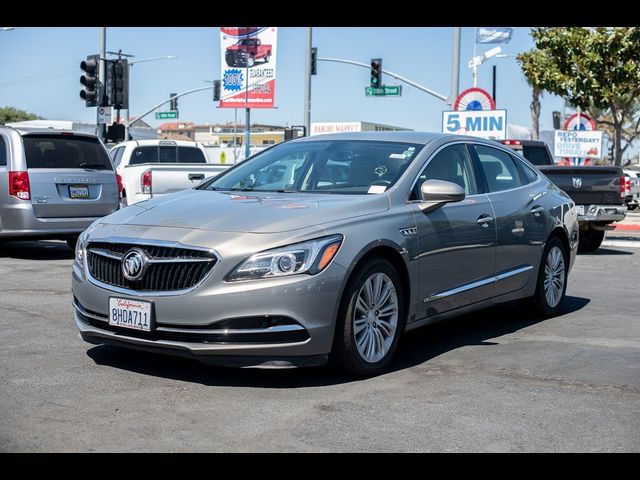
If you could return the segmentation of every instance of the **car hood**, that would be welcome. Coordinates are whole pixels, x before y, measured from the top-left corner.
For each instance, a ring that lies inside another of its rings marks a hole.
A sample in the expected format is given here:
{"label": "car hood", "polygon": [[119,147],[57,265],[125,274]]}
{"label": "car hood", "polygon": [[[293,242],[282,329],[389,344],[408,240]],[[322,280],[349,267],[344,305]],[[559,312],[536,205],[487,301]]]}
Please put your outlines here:
{"label": "car hood", "polygon": [[382,212],[389,209],[388,195],[347,195],[295,193],[219,192],[200,190],[189,190],[167,195],[160,198],[138,203],[114,213],[104,218],[101,223],[107,224],[147,226],[182,228],[221,232],[274,233],[296,230],[340,220]]}

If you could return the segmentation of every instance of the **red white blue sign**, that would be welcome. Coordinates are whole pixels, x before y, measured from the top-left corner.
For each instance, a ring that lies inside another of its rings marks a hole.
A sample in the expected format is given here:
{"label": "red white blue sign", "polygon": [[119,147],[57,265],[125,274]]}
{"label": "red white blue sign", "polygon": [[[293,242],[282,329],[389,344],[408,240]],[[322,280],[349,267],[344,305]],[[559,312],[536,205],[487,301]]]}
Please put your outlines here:
{"label": "red white blue sign", "polygon": [[[596,130],[596,125],[592,118],[583,113],[576,113],[567,118],[564,125],[564,130],[573,131],[592,131]],[[591,164],[591,158],[573,157],[562,157],[559,164],[564,165],[582,166]]]}
{"label": "red white blue sign", "polygon": [[484,90],[480,88],[474,87],[475,88],[470,88],[462,92],[457,98],[453,106],[454,111],[468,111],[491,110],[495,110],[496,108],[495,102],[492,96]]}

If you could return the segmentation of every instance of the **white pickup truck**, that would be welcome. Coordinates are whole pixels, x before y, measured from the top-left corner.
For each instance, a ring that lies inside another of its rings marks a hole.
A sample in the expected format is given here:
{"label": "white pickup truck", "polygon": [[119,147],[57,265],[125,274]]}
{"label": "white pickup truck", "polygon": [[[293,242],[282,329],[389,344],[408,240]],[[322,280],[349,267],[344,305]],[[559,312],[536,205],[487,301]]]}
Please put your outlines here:
{"label": "white pickup truck", "polygon": [[230,165],[208,163],[206,152],[202,146],[195,142],[168,140],[140,140],[122,142],[110,150],[109,154],[116,168],[116,172],[119,183],[122,205],[126,206],[158,196],[194,187],[206,179],[217,175],[227,169]]}

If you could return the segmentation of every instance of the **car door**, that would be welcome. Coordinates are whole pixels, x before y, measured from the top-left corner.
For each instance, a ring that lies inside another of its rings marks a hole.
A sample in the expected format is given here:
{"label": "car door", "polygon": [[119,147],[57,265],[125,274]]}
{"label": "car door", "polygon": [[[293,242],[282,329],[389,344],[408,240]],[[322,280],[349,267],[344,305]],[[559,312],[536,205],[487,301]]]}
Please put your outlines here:
{"label": "car door", "polygon": [[521,161],[510,153],[501,149],[475,143],[473,147],[486,182],[487,194],[495,212],[497,237],[496,254],[496,278],[494,296],[510,293],[524,287],[532,275],[539,260],[546,228],[547,214],[543,204],[543,197],[545,193],[545,187],[538,174],[524,164],[518,165]]}
{"label": "car door", "polygon": [[[432,316],[486,299],[490,297],[495,258],[495,226],[493,221],[494,215],[491,204],[482,189],[477,168],[465,142],[446,145],[434,154],[416,180],[409,198],[414,207],[418,240],[419,284],[420,298],[417,313],[422,317]],[[420,186],[428,179],[446,180],[458,184],[465,190],[466,198],[460,202],[446,204],[437,210],[426,213],[420,209]]]}

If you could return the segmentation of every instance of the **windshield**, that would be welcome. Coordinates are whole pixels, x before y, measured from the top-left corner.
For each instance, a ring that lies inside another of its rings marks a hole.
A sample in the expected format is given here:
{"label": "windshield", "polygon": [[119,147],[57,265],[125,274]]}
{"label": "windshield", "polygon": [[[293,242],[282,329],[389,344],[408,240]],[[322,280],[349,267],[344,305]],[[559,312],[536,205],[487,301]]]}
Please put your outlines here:
{"label": "windshield", "polygon": [[312,141],[284,143],[258,154],[198,188],[207,190],[305,192],[353,194],[381,193],[394,184],[421,149],[423,145],[406,143],[375,141],[318,140]]}

